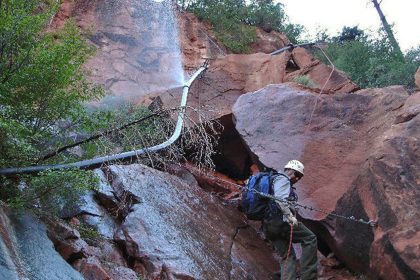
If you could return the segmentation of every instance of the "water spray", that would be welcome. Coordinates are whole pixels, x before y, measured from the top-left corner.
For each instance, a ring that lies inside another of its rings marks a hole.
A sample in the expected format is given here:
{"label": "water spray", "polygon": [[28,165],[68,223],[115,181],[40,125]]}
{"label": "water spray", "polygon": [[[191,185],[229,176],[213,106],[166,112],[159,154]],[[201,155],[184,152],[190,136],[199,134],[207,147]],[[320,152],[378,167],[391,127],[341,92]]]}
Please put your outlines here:
{"label": "water spray", "polygon": [[133,159],[140,155],[161,150],[173,144],[180,136],[184,121],[186,106],[188,96],[190,87],[195,80],[208,69],[208,60],[206,60],[204,64],[199,68],[183,86],[183,91],[181,99],[180,110],[178,114],[176,126],[172,135],[169,139],[162,143],[151,147],[147,147],[140,149],[107,156],[72,163],[51,165],[46,165],[22,167],[4,168],[0,169],[0,175],[9,176],[17,174],[31,174],[41,172],[47,170],[68,169],[72,168],[87,169],[92,169],[97,168],[103,165],[119,161],[125,161]]}

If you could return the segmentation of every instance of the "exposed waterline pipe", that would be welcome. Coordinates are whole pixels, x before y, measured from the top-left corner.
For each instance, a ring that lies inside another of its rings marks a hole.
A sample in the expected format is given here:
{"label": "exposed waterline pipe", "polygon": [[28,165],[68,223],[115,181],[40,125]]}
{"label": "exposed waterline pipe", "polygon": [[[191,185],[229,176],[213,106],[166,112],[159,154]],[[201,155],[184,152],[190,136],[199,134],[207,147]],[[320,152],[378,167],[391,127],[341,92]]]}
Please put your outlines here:
{"label": "exposed waterline pipe", "polygon": [[293,48],[300,47],[313,46],[317,43],[302,43],[304,44],[292,45],[294,44],[289,44],[286,46],[271,53],[269,54],[272,55],[276,55],[284,51],[288,50],[292,50]]}
{"label": "exposed waterline pipe", "polygon": [[121,160],[129,160],[147,152],[155,152],[163,149],[174,143],[179,138],[183,126],[187,100],[190,86],[199,75],[208,68],[207,62],[201,67],[200,67],[184,85],[181,100],[180,108],[175,129],[172,135],[169,139],[162,143],[154,146],[117,154],[71,163],[63,164],[50,165],[32,166],[26,167],[4,168],[0,169],[0,175],[7,176],[18,174],[27,174],[36,173],[47,170],[66,169],[72,168],[89,169],[97,168],[105,164]]}

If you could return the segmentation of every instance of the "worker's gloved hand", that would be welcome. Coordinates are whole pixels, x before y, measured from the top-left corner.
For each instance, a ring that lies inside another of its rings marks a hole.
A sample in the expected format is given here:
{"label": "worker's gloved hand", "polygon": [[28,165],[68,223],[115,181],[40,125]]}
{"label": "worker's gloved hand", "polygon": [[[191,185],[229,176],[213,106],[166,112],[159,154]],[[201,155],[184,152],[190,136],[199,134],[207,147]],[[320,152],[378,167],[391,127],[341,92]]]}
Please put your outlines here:
{"label": "worker's gloved hand", "polygon": [[288,215],[287,217],[289,224],[290,224],[294,227],[296,227],[298,224],[298,220],[292,215]]}

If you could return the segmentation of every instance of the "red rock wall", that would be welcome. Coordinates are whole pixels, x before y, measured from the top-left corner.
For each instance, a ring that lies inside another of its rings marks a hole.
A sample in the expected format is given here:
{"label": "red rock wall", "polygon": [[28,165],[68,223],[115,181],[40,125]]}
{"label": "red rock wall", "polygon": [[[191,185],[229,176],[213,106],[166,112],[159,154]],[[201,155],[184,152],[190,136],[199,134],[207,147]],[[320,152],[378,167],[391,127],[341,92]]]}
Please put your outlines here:
{"label": "red rock wall", "polygon": [[300,90],[289,85],[283,84],[270,86],[256,92],[242,95],[235,104],[233,110],[237,129],[250,150],[267,166],[281,169],[288,160],[298,157],[305,165],[305,177],[297,187],[302,204],[326,211],[334,210],[338,214],[359,219],[378,221],[379,227],[375,229],[367,225],[303,209],[299,211],[300,215],[317,234],[322,244],[326,244],[340,260],[354,270],[369,273],[373,279],[417,279],[420,274],[420,229],[418,221],[420,217],[419,163],[420,107],[420,94],[409,95],[402,87],[397,86],[381,89],[368,89],[349,94],[337,94],[330,96],[317,96],[309,92]]}

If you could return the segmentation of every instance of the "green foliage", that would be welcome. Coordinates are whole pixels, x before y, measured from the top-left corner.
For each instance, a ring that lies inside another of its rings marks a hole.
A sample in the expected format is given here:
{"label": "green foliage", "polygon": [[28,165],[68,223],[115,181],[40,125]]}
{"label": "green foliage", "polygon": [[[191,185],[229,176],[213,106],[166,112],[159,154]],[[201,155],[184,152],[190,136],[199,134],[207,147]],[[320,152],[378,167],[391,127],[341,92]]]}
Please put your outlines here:
{"label": "green foliage", "polygon": [[358,26],[350,27],[344,26],[342,30],[340,35],[332,38],[335,42],[339,42],[352,41],[359,40],[367,38],[366,37],[363,30],[359,29]]}
{"label": "green foliage", "polygon": [[294,82],[295,82],[310,88],[316,88],[317,86],[311,79],[309,76],[305,75],[301,76],[297,76],[294,80]]}
{"label": "green foliage", "polygon": [[75,120],[85,113],[82,103],[102,95],[102,90],[88,83],[81,67],[83,63],[94,51],[93,47],[86,43],[77,27],[71,22],[67,23],[63,29],[56,32],[45,32],[46,25],[57,9],[56,1],[39,1],[10,0],[5,2],[0,2],[0,13],[1,17],[0,26],[0,129],[1,140],[0,149],[0,166],[19,166],[33,163],[40,153],[58,133],[57,123],[66,120]]}
{"label": "green foliage", "polygon": [[[410,50],[402,60],[400,55],[394,51],[384,33],[380,33],[378,37],[372,39],[356,28],[345,28],[339,36],[331,38],[326,38],[328,43],[327,54],[335,66],[348,74],[352,80],[362,88],[383,87],[393,85],[403,85],[409,88],[415,88],[414,75],[417,69],[420,65],[420,48]],[[327,59],[320,53],[316,56],[328,64]]]}
{"label": "green foliage", "polygon": [[248,16],[246,20],[248,24],[261,27],[267,32],[275,29],[279,31],[286,21],[286,16],[283,9],[283,4],[279,3],[275,4],[271,1],[261,0],[253,0],[248,7]]}
{"label": "green foliage", "polygon": [[[76,169],[67,169],[65,170],[49,170],[42,172],[36,176],[31,176],[25,175],[20,177],[20,188],[17,189],[13,184],[9,184],[9,197],[8,202],[12,207],[19,208],[31,208],[35,206],[49,213],[58,213],[61,207],[65,205],[70,208],[75,206],[79,201],[80,197],[88,191],[96,188],[99,183],[99,179],[94,175],[92,171],[87,171]],[[15,194],[10,196],[10,193]]]}
{"label": "green foliage", "polygon": [[[59,138],[63,136],[60,126],[63,122],[72,123],[84,118],[87,114],[82,103],[102,95],[103,91],[87,82],[81,65],[94,51],[93,47],[86,42],[78,28],[71,22],[66,23],[62,31],[46,32],[47,25],[57,10],[59,2],[55,1],[27,0],[0,1],[0,146],[0,167],[33,165],[46,148],[60,143]],[[50,211],[56,206],[76,202],[81,193],[95,186],[96,182],[91,172],[78,170],[63,170],[61,171],[46,171],[35,177],[23,176],[12,179],[4,179],[0,181],[1,199],[7,199],[13,207],[29,207],[37,206]]]}
{"label": "green foliage", "polygon": [[302,34],[304,29],[302,25],[290,23],[286,14],[284,10],[284,5],[280,3],[275,3],[270,0],[253,0],[247,7],[247,17],[245,21],[249,25],[261,27],[264,31],[269,32],[275,30],[284,33],[287,37],[292,43],[298,43],[300,35]]}
{"label": "green foliage", "polygon": [[[96,156],[103,156],[109,154],[134,150],[158,144],[167,139],[167,133],[159,129],[165,126],[165,119],[161,116],[157,116],[121,130],[118,129],[121,125],[131,123],[153,113],[148,108],[141,106],[134,106],[131,104],[126,104],[114,111],[104,110],[100,110],[96,111],[89,116],[87,121],[82,121],[77,130],[92,134],[97,134],[112,130],[114,131],[99,138],[97,140],[88,142],[81,145],[84,152],[82,159],[87,158],[92,158]],[[62,156],[61,161],[66,160]]]}
{"label": "green foliage", "polygon": [[257,39],[256,35],[255,26],[260,27],[269,32],[273,30],[284,32],[293,43],[297,43],[298,38],[303,30],[302,25],[294,25],[287,22],[287,17],[284,12],[283,5],[279,3],[275,4],[270,0],[254,0],[249,2],[241,0],[195,0],[193,1],[177,1],[182,7],[196,14],[199,19],[210,22],[219,40],[230,50],[235,53],[246,53],[250,51],[249,46]]}
{"label": "green foliage", "polygon": [[95,241],[99,239],[100,239],[101,236],[99,232],[94,228],[89,225],[83,223],[82,222],[78,228],[78,230],[82,239],[90,241]]}
{"label": "green foliage", "polygon": [[234,53],[249,53],[250,51],[249,45],[256,40],[256,33],[255,28],[248,26],[242,25],[233,26],[228,32],[227,29],[220,31],[216,32],[216,34],[219,39],[223,44],[225,46]]}
{"label": "green foliage", "polygon": [[217,0],[199,0],[189,2],[188,10],[196,14],[200,20],[209,21],[212,25],[216,35],[222,43],[234,53],[243,53],[249,52],[249,44],[253,42],[256,38],[255,29],[243,25],[242,21],[246,16],[246,8],[245,1],[241,0],[229,0],[225,1]]}
{"label": "green foliage", "polygon": [[282,32],[286,35],[290,42],[294,44],[298,44],[301,43],[301,39],[300,38],[303,33],[305,29],[303,25],[297,24],[288,23],[284,25],[283,25],[281,29],[279,30]]}

